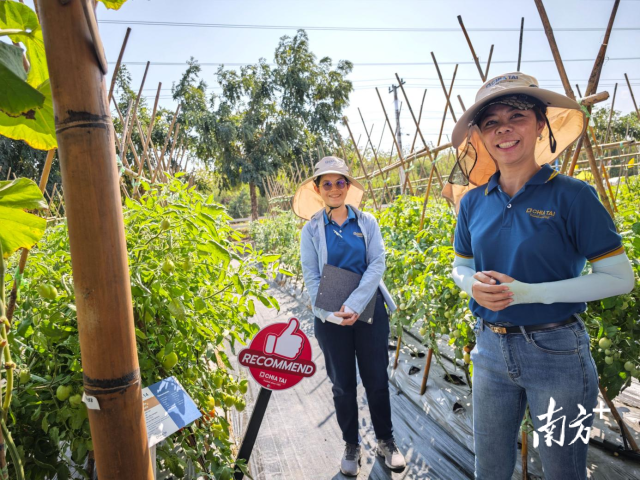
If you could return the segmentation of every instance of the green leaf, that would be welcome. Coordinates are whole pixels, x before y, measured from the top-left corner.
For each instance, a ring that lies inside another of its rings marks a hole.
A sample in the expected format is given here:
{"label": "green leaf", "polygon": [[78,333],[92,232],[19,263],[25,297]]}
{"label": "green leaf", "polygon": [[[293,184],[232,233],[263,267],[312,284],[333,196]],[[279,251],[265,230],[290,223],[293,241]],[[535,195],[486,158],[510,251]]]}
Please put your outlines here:
{"label": "green leaf", "polygon": [[27,78],[27,83],[33,87],[38,87],[49,78],[44,44],[41,27],[35,12],[25,5],[17,2],[7,1],[0,1],[0,29],[20,30],[22,32],[9,35],[9,38],[14,42],[20,42],[26,47],[26,53],[30,66]]}
{"label": "green leaf", "polygon": [[[0,135],[3,135],[14,140],[23,140],[33,148],[41,150],[50,150],[57,147],[57,142],[55,132],[55,125],[50,85],[48,80],[47,80],[39,86],[38,90],[45,98],[43,106],[35,111],[30,110],[30,113],[16,117],[10,117],[0,110]],[[7,2],[2,1],[0,4]]]}
{"label": "green leaf", "polygon": [[205,253],[210,253],[215,259],[222,260],[226,263],[230,261],[230,252],[217,242],[213,240],[209,240],[206,244],[199,244],[197,248],[200,252]]}
{"label": "green leaf", "polygon": [[27,75],[23,66],[23,59],[22,50],[20,47],[0,42],[0,83],[3,87],[0,91],[0,109],[9,115],[16,116],[41,107],[44,103],[44,95],[30,85],[26,81]]}
{"label": "green leaf", "polygon": [[98,0],[106,6],[106,8],[114,10],[119,10],[126,1],[127,0]]}
{"label": "green leaf", "polygon": [[47,205],[37,185],[29,179],[19,178],[13,181],[0,181],[0,226],[0,240],[4,259],[20,248],[25,248],[29,249],[43,236],[46,225],[46,220],[24,211],[26,209],[45,209]]}

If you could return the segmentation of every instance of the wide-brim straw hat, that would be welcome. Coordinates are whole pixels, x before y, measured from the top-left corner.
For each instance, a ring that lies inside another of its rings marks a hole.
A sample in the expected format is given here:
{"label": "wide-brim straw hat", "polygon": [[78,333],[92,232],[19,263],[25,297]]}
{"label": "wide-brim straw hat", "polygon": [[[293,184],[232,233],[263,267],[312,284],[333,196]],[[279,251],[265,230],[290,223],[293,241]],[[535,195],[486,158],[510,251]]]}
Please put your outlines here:
{"label": "wide-brim straw hat", "polygon": [[[586,117],[579,103],[561,94],[540,88],[536,78],[520,72],[513,72],[498,76],[487,81],[478,91],[474,104],[458,119],[452,134],[452,146],[457,149],[458,160],[442,195],[458,203],[461,197],[470,189],[488,182],[489,178],[497,171],[498,167],[483,144],[476,122],[480,113],[490,105],[502,103],[501,99],[514,97],[525,100],[523,106],[528,108],[526,97],[517,97],[523,95],[531,97],[547,108],[546,115],[548,122],[536,143],[535,158],[539,165],[550,163],[554,160],[584,133],[587,126]],[[516,103],[516,108],[526,109]]]}
{"label": "wide-brim straw hat", "polygon": [[315,166],[314,174],[303,182],[298,188],[293,198],[292,207],[294,213],[298,216],[306,220],[310,220],[312,216],[320,210],[325,208],[325,204],[321,197],[314,189],[314,181],[317,177],[328,174],[336,174],[344,176],[348,181],[350,185],[345,199],[345,203],[359,209],[364,193],[364,187],[350,173],[345,161],[335,156],[323,157]]}

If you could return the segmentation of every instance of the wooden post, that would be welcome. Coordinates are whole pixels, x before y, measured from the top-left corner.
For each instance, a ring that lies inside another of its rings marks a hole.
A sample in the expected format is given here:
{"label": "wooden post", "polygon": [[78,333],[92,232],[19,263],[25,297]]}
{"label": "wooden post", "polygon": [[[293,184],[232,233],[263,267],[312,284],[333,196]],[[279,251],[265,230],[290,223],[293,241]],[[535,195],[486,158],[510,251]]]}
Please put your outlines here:
{"label": "wooden post", "polygon": [[528,438],[526,430],[522,429],[521,433],[521,437],[522,447],[521,452],[522,474],[522,480],[529,480],[528,469]]}
{"label": "wooden post", "polygon": [[365,165],[363,160],[360,154],[359,149],[356,143],[351,130],[346,116],[343,117],[343,121],[349,132],[350,136],[358,157],[364,173],[367,180],[368,187],[372,197],[375,209],[379,211],[379,207],[377,203],[370,179],[367,173]]}
{"label": "wooden post", "polygon": [[523,36],[524,28],[524,22],[525,18],[523,16],[521,19],[521,23],[519,41],[519,49],[517,67],[516,71],[520,71],[521,62],[522,54]]}
{"label": "wooden post", "polygon": [[67,2],[39,1],[40,17],[50,77],[70,243],[85,394],[95,397],[99,409],[89,409],[88,414],[98,473],[101,480],[120,480],[124,478],[152,480],[153,476],[144,418],[134,324],[127,253],[113,130],[105,81],[96,57],[95,47],[83,9],[82,0],[72,0]]}
{"label": "wooden post", "polygon": [[424,394],[426,390],[428,378],[430,370],[431,362],[433,354],[433,349],[429,347],[425,365],[420,392],[420,396]]}
{"label": "wooden post", "polygon": [[635,110],[639,120],[640,120],[640,111],[636,102],[633,91],[627,75],[626,73],[624,74],[626,82],[628,86],[631,97],[634,107]]}
{"label": "wooden post", "polygon": [[110,102],[113,96],[113,93],[117,77],[121,64],[122,59],[128,40],[129,36],[131,32],[131,28],[129,26],[126,31],[125,37],[116,63],[112,77],[108,97],[108,101]]}
{"label": "wooden post", "polygon": [[478,70],[480,76],[483,82],[485,82],[486,78],[484,74],[480,65],[479,60],[475,53],[472,43],[462,20],[462,18],[459,14],[457,17],[461,27],[470,49],[472,54],[473,59]]}

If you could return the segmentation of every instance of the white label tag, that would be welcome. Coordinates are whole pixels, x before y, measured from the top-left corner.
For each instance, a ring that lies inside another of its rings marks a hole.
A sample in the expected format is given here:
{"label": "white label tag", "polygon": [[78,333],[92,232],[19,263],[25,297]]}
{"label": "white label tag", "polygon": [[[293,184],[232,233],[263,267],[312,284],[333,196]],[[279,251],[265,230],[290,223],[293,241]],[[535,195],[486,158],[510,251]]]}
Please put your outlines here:
{"label": "white label tag", "polygon": [[96,410],[100,410],[100,407],[98,401],[95,397],[86,395],[86,393],[83,393],[82,401],[85,403],[88,409]]}

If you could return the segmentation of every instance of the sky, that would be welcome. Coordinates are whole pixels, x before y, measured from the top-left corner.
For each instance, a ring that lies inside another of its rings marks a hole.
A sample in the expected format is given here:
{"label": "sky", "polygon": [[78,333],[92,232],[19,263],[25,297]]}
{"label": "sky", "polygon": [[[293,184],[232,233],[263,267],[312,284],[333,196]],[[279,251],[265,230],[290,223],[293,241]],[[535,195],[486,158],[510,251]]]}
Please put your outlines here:
{"label": "sky", "polygon": [[[488,78],[516,70],[520,22],[525,17],[521,71],[536,77],[541,87],[564,92],[533,0],[478,0],[464,1],[440,0],[128,0],[119,11],[108,10],[100,3],[97,12],[100,30],[110,68],[107,78],[109,83],[128,25],[132,28],[124,59],[133,78],[134,91],[139,88],[146,61],[152,61],[143,93],[152,104],[158,85],[162,81],[161,106],[172,109],[171,88],[185,70],[187,60],[192,56],[201,63],[224,64],[232,68],[264,58],[271,63],[280,37],[294,34],[299,27],[340,27],[332,30],[308,30],[311,50],[320,58],[327,56],[335,62],[348,59],[356,65],[349,77],[355,87],[345,112],[355,136],[364,145],[364,128],[358,112],[360,108],[377,148],[385,119],[374,87],[378,88],[395,129],[393,96],[388,87],[397,83],[395,73],[404,79],[406,92],[417,116],[425,87],[427,92],[420,126],[427,140],[437,143],[445,105],[445,97],[431,58],[433,51],[448,88],[455,66],[459,63],[452,99],[456,117],[462,113],[457,94],[467,107],[473,103],[476,91],[482,83],[456,16],[461,15],[481,64],[485,67],[491,45],[495,45]],[[613,6],[613,0],[545,0],[545,6],[574,92],[576,83],[584,91]],[[623,73],[628,74],[636,99],[640,103],[640,0],[622,0],[616,17],[598,90],[607,90],[612,96],[615,83],[619,85],[614,107],[625,115],[634,109]],[[402,104],[401,123],[404,147],[410,146],[416,128],[399,90]],[[218,90],[215,79],[216,65],[203,65],[202,76],[212,90]],[[455,122],[448,113],[442,143],[446,142]],[[382,149],[390,149],[392,138],[387,128],[382,141]],[[369,28],[422,29],[418,31],[361,30]],[[220,25],[243,25],[250,28],[221,28]],[[144,25],[136,22],[161,22],[156,25]],[[177,26],[163,22],[190,24]],[[599,105],[610,106],[611,100]]]}

